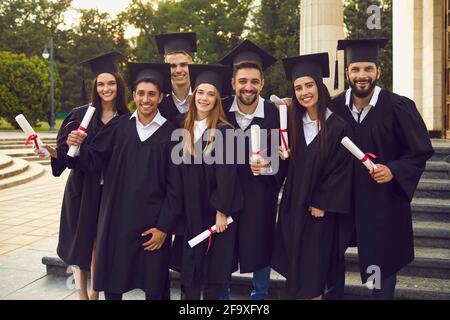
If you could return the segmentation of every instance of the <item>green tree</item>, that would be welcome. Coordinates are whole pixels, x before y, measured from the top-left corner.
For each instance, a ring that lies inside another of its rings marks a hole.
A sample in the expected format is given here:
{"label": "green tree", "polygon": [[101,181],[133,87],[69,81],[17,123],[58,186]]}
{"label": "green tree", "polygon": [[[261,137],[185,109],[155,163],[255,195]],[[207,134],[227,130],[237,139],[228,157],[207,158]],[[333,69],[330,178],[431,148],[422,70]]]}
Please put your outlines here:
{"label": "green tree", "polygon": [[[38,57],[34,56],[30,58],[23,54],[17,54],[9,52],[0,51],[0,114],[6,120],[17,127],[15,118],[18,114],[23,113],[31,125],[35,125],[38,121],[48,121],[50,112],[50,98],[49,63]],[[56,108],[59,104],[59,100],[61,83],[57,70],[55,73],[55,88]]]}
{"label": "green tree", "polygon": [[82,80],[86,80],[87,101],[90,96],[92,74],[89,68],[84,67],[77,64],[79,62],[93,57],[100,54],[115,50],[121,52],[126,56],[129,52],[129,45],[124,37],[125,27],[118,19],[113,19],[106,13],[101,13],[96,9],[88,9],[84,10],[80,10],[81,15],[80,20],[76,26],[70,30],[59,31],[55,40],[56,52],[56,57],[61,73],[64,86],[62,92],[62,110],[66,112],[86,102],[81,100]]}
{"label": "green tree", "polygon": [[261,3],[256,12],[253,21],[253,25],[250,30],[249,38],[273,55],[278,59],[277,63],[266,72],[265,77],[265,87],[262,95],[268,97],[272,93],[284,97],[292,95],[290,83],[286,80],[281,58],[298,55],[299,53],[299,22],[300,16],[298,0],[261,0]]}
{"label": "green tree", "polygon": [[172,32],[196,32],[198,36],[198,51],[194,58],[200,63],[216,63],[226,52],[239,43],[241,36],[244,31],[252,0],[191,0],[177,1],[173,0],[159,1],[156,10],[152,2],[143,3],[139,0],[133,0],[125,15],[129,23],[142,31],[136,41],[136,47],[132,52],[138,60],[162,60],[157,51],[154,36],[158,34]]}
{"label": "green tree", "polygon": [[[382,72],[382,76],[379,83],[384,88],[392,90],[392,0],[345,0],[344,19],[345,27],[346,27],[349,39],[368,38],[386,38],[390,39],[389,43],[380,53],[380,60]],[[381,29],[374,29],[370,30],[367,26],[367,21],[370,15],[367,12],[367,8],[372,5],[375,5],[381,7]]]}
{"label": "green tree", "polygon": [[63,22],[63,15],[71,4],[72,0],[49,1],[50,0],[2,0],[0,3],[0,50],[27,54],[29,56],[36,55],[40,56],[44,47],[49,41],[50,37],[56,33],[58,28]]}

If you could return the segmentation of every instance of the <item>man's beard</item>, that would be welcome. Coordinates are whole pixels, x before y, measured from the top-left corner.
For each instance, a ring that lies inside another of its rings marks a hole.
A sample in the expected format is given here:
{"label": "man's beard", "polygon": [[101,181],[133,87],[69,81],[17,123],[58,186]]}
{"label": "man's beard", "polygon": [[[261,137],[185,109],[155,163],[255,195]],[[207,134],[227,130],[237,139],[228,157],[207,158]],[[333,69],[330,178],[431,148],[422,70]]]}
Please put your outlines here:
{"label": "man's beard", "polygon": [[241,103],[248,106],[252,105],[257,99],[258,97],[258,92],[256,91],[249,91],[254,94],[254,97],[250,100],[252,101],[248,101],[243,98],[243,94],[245,93],[245,90],[241,90],[238,98]]}
{"label": "man's beard", "polygon": [[375,87],[377,83],[377,79],[376,79],[372,81],[369,80],[369,85],[367,89],[363,90],[358,89],[355,83],[349,81],[349,84],[351,88],[353,94],[360,98],[365,98],[369,96],[371,94]]}

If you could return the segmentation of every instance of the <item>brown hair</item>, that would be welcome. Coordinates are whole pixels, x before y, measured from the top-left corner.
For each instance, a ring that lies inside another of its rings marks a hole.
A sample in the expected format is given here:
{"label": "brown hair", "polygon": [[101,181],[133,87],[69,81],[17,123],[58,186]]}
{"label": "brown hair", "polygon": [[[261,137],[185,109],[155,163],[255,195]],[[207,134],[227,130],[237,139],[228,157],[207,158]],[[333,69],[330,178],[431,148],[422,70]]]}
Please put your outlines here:
{"label": "brown hair", "polygon": [[[127,103],[127,90],[125,82],[122,77],[119,73],[111,73],[114,77],[116,81],[117,87],[117,95],[115,99],[115,106],[118,114],[120,115],[128,113],[129,109]],[[93,82],[91,97],[91,100],[93,105],[97,111],[96,113],[100,120],[103,111],[101,99],[97,91],[97,76]]]}
{"label": "brown hair", "polygon": [[[320,149],[321,157],[324,158],[327,154],[328,145],[327,140],[326,109],[331,107],[331,98],[328,90],[324,83],[315,78],[313,78],[318,89],[318,95],[317,110],[319,127]],[[297,141],[298,127],[301,122],[306,110],[298,101],[295,94],[295,89],[293,86],[292,105],[289,111],[289,134],[290,146],[292,157],[295,161],[295,152]]]}
{"label": "brown hair", "polygon": [[265,78],[264,77],[264,74],[262,69],[260,65],[258,63],[251,61],[242,61],[235,65],[234,64],[233,73],[233,79],[235,79],[236,75],[239,70],[247,68],[250,69],[257,69],[260,73],[261,79]]}
{"label": "brown hair", "polygon": [[164,62],[168,63],[167,58],[168,56],[178,54],[182,54],[188,57],[191,63],[192,62],[193,62],[192,56],[186,52],[184,51],[177,51],[169,53],[164,56]]}
{"label": "brown hair", "polygon": [[[217,89],[215,87],[215,94],[216,102],[213,108],[209,113],[207,119],[207,130],[211,129],[208,141],[204,151],[207,153],[211,152],[213,141],[214,143],[215,130],[219,124],[222,124],[233,128],[226,118],[223,108],[222,104],[221,97]],[[197,109],[195,103],[195,99],[198,89],[198,85],[195,89],[189,102],[189,108],[184,121],[185,136],[188,131],[188,135],[183,137],[183,158],[188,154],[195,155],[194,144],[194,123],[197,116]]]}

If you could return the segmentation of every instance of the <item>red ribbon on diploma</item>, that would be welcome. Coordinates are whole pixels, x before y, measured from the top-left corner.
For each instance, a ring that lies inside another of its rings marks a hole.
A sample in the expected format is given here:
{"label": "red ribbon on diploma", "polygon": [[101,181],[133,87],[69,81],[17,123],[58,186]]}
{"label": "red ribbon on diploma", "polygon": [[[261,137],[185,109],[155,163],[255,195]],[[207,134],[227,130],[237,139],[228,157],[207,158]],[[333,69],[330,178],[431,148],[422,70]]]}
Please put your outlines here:
{"label": "red ribbon on diploma", "polygon": [[79,131],[86,132],[87,128],[85,128],[80,125],[78,129]]}
{"label": "red ribbon on diploma", "polygon": [[284,147],[286,151],[288,150],[288,146],[287,141],[286,141],[284,136],[283,133],[287,133],[288,131],[287,127],[286,129],[282,129],[280,128],[278,129],[281,133],[281,136]]}
{"label": "red ribbon on diploma", "polygon": [[210,233],[208,240],[208,245],[205,255],[207,255],[210,249],[212,242],[212,235],[217,232],[216,230],[212,230],[212,228],[208,228],[208,230]]}
{"label": "red ribbon on diploma", "polygon": [[[363,163],[368,160],[370,160],[370,158],[375,159],[377,158],[377,156],[369,152],[365,153],[364,157],[359,160]],[[374,169],[372,161],[371,162],[370,161],[371,165],[372,168],[370,172],[371,175],[374,176]]]}
{"label": "red ribbon on diploma", "polygon": [[37,140],[38,136],[35,134],[33,134],[29,136],[25,143],[25,145],[27,145],[32,141],[33,141],[36,149],[39,150],[39,146],[37,142]]}

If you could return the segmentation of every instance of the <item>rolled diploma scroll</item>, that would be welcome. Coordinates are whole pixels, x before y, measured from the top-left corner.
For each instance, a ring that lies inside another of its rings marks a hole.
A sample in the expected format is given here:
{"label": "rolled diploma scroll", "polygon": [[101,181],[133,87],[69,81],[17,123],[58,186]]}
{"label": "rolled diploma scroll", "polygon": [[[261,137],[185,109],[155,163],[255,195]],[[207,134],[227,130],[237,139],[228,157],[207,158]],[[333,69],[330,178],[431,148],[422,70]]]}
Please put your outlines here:
{"label": "rolled diploma scroll", "polygon": [[[280,120],[280,126],[282,138],[282,142],[281,146],[283,151],[283,156],[286,158],[290,157],[286,148],[288,147],[288,143],[287,120],[287,106],[285,105],[281,105],[279,106]],[[284,143],[284,141],[286,143],[286,147]]]}
{"label": "rolled diploma scroll", "polygon": [[[252,152],[252,156],[251,158],[252,162],[257,162],[260,158],[260,153],[259,155],[260,149],[260,129],[259,125],[252,125],[251,128],[251,140]],[[254,173],[255,176],[260,175]]]}
{"label": "rolled diploma scroll", "polygon": [[[84,132],[87,128],[89,124],[96,109],[90,105],[89,106],[82,120],[80,127],[78,128],[78,132]],[[73,157],[79,155],[79,146],[71,146],[67,154],[68,156]]]}
{"label": "rolled diploma scroll", "polygon": [[276,95],[272,95],[271,94],[270,99],[274,104],[278,106],[283,105],[287,104],[284,102],[286,101],[284,101],[277,96]]}
{"label": "rolled diploma scroll", "polygon": [[[195,237],[188,241],[188,243],[192,249],[194,247],[209,237],[211,233],[209,230],[206,230],[204,231]],[[227,219],[227,223],[230,224],[234,221],[233,220],[231,216],[228,216]],[[216,231],[217,228],[215,224],[214,226],[210,227],[212,231]]]}
{"label": "rolled diploma scroll", "polygon": [[15,117],[16,122],[17,122],[25,134],[29,137],[36,134],[37,138],[36,139],[38,147],[37,149],[41,150],[44,154],[46,158],[50,156],[49,152],[46,148],[42,147],[44,146],[41,140],[31,126],[24,116],[23,114],[19,114],[19,115]]}
{"label": "rolled diploma scroll", "polygon": [[[341,142],[356,158],[361,161],[365,156],[365,155],[348,137],[344,137]],[[363,163],[369,171],[371,171],[378,168],[376,166],[370,159],[368,159],[363,162]]]}

